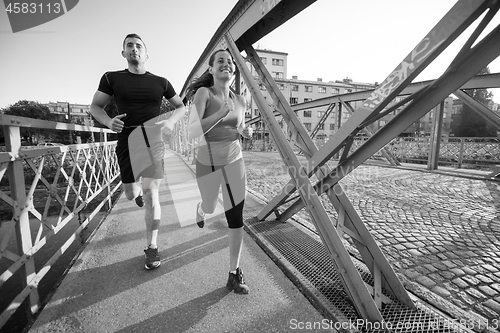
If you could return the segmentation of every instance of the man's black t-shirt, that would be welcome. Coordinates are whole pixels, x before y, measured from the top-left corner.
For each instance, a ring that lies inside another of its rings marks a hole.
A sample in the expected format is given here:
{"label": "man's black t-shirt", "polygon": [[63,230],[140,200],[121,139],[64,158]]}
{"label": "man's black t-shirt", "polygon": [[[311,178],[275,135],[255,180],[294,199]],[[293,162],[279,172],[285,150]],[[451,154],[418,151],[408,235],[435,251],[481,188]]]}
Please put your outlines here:
{"label": "man's black t-shirt", "polygon": [[101,77],[98,90],[115,98],[119,114],[128,114],[121,120],[124,121],[125,127],[121,133],[118,133],[118,145],[126,145],[128,136],[134,129],[147,121],[160,115],[160,108],[163,97],[169,99],[175,96],[176,92],[170,83],[166,78],[155,75],[149,72],[142,74],[133,74],[126,69],[121,71],[107,72]]}

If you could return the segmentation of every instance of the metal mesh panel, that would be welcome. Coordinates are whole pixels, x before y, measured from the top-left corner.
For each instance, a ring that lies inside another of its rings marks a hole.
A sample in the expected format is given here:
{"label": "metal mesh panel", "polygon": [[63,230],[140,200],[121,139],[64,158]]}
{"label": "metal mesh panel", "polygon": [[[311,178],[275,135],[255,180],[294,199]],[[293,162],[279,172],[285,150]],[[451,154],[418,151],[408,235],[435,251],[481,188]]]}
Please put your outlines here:
{"label": "metal mesh panel", "polygon": [[[327,316],[337,323],[339,331],[374,333],[391,331],[405,333],[443,333],[470,332],[458,323],[420,302],[416,302],[417,310],[410,309],[391,297],[388,293],[384,292],[387,297],[393,299],[392,303],[383,305],[381,312],[385,322],[383,324],[366,322],[358,314],[343,285],[342,280],[337,273],[335,266],[326,249],[320,240],[300,229],[293,223],[284,223],[274,220],[258,221],[255,217],[260,210],[257,206],[252,204],[252,200],[247,195],[247,205],[244,213],[246,226],[251,235],[264,247],[266,251],[278,259],[283,268],[292,276],[295,283],[320,306]],[[352,257],[354,263],[366,284],[373,285],[372,275],[363,263]]]}

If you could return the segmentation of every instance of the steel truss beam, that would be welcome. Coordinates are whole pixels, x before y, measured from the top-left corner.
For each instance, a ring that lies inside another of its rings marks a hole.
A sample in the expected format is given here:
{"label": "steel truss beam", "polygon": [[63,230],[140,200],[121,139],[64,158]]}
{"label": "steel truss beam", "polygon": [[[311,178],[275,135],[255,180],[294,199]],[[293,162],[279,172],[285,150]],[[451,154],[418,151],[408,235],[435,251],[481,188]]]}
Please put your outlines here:
{"label": "steel truss beam", "polygon": [[[341,187],[339,181],[457,89],[463,88],[473,76],[498,56],[500,52],[500,27],[495,28],[488,36],[471,48],[477,36],[499,9],[500,1],[460,0],[408,55],[377,89],[365,93],[364,102],[322,148],[318,150],[294,113],[300,106],[290,107],[252,47],[253,43],[311,4],[314,1],[271,0],[258,1],[240,1],[217,31],[189,76],[181,93],[183,97],[187,85],[207,67],[207,58],[216,47],[228,47],[261,112],[265,124],[272,135],[292,179],[282,190],[258,215],[258,219],[264,219],[279,208],[294,192],[298,192],[298,199],[278,217],[282,220],[286,220],[302,208],[306,208],[312,219],[340,277],[346,292],[352,300],[361,317],[373,321],[383,321],[380,310],[383,302],[390,302],[382,293],[383,288],[409,307],[414,308],[414,304]],[[387,113],[386,107],[399,95],[403,94],[412,87],[411,82],[424,69],[485,11],[488,11],[482,22],[447,71],[438,79],[423,85],[416,84],[414,89],[406,99],[397,105],[405,108],[354,152],[350,150],[355,134]],[[343,233],[349,235],[361,254],[374,279],[374,285],[370,286],[365,283],[342,242]],[[277,112],[272,111],[240,54],[243,50],[247,53],[248,59],[255,67],[271,95]],[[331,221],[319,197],[324,192],[339,214],[337,221]],[[293,146],[299,147],[308,158],[308,165],[302,166],[293,150]],[[343,153],[337,166],[331,171],[325,164],[334,154]],[[333,95],[325,106],[336,102],[339,108],[350,106],[347,101]],[[286,137],[275,118],[276,113],[282,116],[289,128]],[[320,180],[312,186],[310,178],[314,173]],[[314,101],[302,104],[304,108],[313,107]]]}
{"label": "steel truss beam", "polygon": [[208,67],[208,58],[213,51],[220,46],[220,42],[224,39],[224,36],[228,31],[234,39],[239,49],[243,50],[247,47],[252,45],[264,36],[268,34],[312,4],[317,0],[239,0],[226,18],[219,27],[208,44],[186,80],[179,96],[185,96],[186,90],[189,85],[195,78],[200,76]]}
{"label": "steel truss beam", "polygon": [[314,138],[321,127],[322,124],[323,126],[325,122],[328,117],[332,112],[336,106],[338,104],[334,103],[333,103],[328,106],[328,107],[321,118],[318,123],[312,131],[310,135],[311,139],[315,139]]}
{"label": "steel truss beam", "polygon": [[[379,288],[374,293],[374,299],[370,294],[370,289],[375,289],[366,285],[343,244],[341,236],[337,231],[312,186],[301,164],[275,118],[273,113],[250,72],[239,50],[229,34],[225,36],[226,44],[230,51],[261,112],[262,117],[273,137],[302,199],[308,202],[307,208],[331,257],[344,286],[346,292],[352,300],[361,316],[368,320],[382,322],[383,318],[379,310],[382,302],[382,295],[379,278],[374,286]],[[258,71],[269,91],[273,92],[273,99],[276,100],[278,109],[290,125],[298,121],[293,112],[286,114],[285,106],[289,107],[280,91],[251,46],[249,46],[246,51],[250,59]],[[411,300],[384,257],[381,267],[394,276],[397,286],[406,296],[410,306],[414,306]],[[309,136],[305,134],[304,143],[313,153],[316,149]],[[376,263],[380,258],[371,257],[371,267],[375,267],[377,277],[379,277],[379,267]],[[304,131],[303,127],[299,125],[298,132]],[[383,256],[375,243],[375,247],[379,250],[379,254]]]}
{"label": "steel truss beam", "polygon": [[[376,90],[374,89],[362,91],[330,96],[292,105],[292,109],[295,111],[325,106],[338,102],[342,100],[345,102],[364,101]],[[462,90],[489,88],[500,88],[500,73],[494,73],[492,74],[477,75],[473,77],[462,86],[459,88]],[[412,83],[403,89],[399,96],[411,95],[432,84],[436,80],[427,80],[429,81],[424,81]]]}
{"label": "steel truss beam", "polygon": [[[318,230],[326,229],[330,233],[335,233],[340,239],[344,233],[348,234],[353,240],[365,263],[370,270],[374,279],[374,286],[367,286],[373,296],[373,301],[377,307],[381,307],[383,294],[381,288],[385,289],[392,295],[411,308],[415,307],[409,296],[392,269],[390,265],[345,194],[342,188],[339,184],[334,190],[327,193],[329,200],[339,213],[339,218],[334,226],[330,219],[322,220],[313,219]],[[316,153],[317,149],[279,89],[268,71],[253,48],[249,47],[244,51],[248,54],[248,59],[252,64],[273,100],[274,105],[289,125],[295,126],[299,124],[297,132],[304,140],[304,145],[309,149],[303,153],[309,157]],[[272,125],[268,121],[271,116],[275,120],[270,108],[264,119],[288,168],[294,170],[298,167],[290,162],[291,158],[286,148],[291,149],[289,142],[284,145],[278,142],[283,135],[281,131],[275,132]],[[330,253],[337,253],[340,247],[347,257],[351,260],[342,242],[336,245],[336,249],[330,248]],[[327,165],[317,171],[319,180],[330,171]],[[337,262],[344,257],[333,256],[332,258],[338,268],[348,265],[344,262]],[[353,271],[348,274],[350,280],[362,279],[358,271]],[[324,206],[321,204],[310,209],[320,210],[327,216]],[[261,96],[255,96],[252,89],[252,95],[256,101],[263,98],[259,89],[256,93]],[[306,192],[308,201],[311,192]],[[328,247],[332,245],[327,242],[323,242]],[[356,306],[360,306],[354,298]],[[259,105],[261,112],[265,112]],[[306,196],[300,192],[301,197]]]}
{"label": "steel truss beam", "polygon": [[472,97],[462,90],[458,90],[453,93],[466,104],[470,107],[480,115],[488,122],[492,123],[499,131],[500,129],[500,117],[493,112],[488,108],[482,104],[477,101]]}
{"label": "steel truss beam", "polygon": [[[338,183],[341,179],[389,142],[452,93],[456,91],[478,72],[499,56],[500,50],[497,46],[500,38],[500,26],[498,26],[472,48],[463,51],[451,67],[439,78],[411,95],[411,102],[397,115],[362,146],[343,160],[339,164],[330,174],[315,185],[315,189],[321,193]],[[410,61],[413,53],[421,46],[422,41],[417,47],[388,78],[374,92],[343,126],[312,159],[308,167],[308,176],[328,161],[332,155],[342,149],[350,136],[357,131],[360,125],[366,126],[366,119],[376,119],[381,111],[397,94],[408,81],[414,77],[430,63],[436,56],[485,11],[497,12],[500,6],[499,2],[460,0],[422,42],[429,42],[427,49],[431,49],[425,55],[425,59],[413,59],[419,62]],[[305,205],[299,199],[282,214],[282,219],[290,218]],[[290,186],[286,186],[287,191],[281,191],[280,196],[273,199],[274,203],[283,201],[294,189]],[[389,92],[385,90],[389,84],[393,84]],[[433,36],[438,37],[431,44]],[[412,70],[408,67],[413,64]],[[393,81],[396,77],[398,82]]]}

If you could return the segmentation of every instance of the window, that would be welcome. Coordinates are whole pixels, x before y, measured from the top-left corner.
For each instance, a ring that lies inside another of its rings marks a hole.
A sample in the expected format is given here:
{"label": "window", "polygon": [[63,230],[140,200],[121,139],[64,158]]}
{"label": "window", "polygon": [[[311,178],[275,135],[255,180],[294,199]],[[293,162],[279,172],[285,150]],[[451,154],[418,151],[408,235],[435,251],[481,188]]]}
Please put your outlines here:
{"label": "window", "polygon": [[332,88],[332,94],[339,94],[340,92],[339,88]]}
{"label": "window", "polygon": [[312,86],[306,85],[305,88],[305,92],[312,92],[313,90]]}
{"label": "window", "polygon": [[325,111],[318,111],[317,116],[318,118],[322,118],[325,113]]}
{"label": "window", "polygon": [[304,123],[304,126],[307,131],[311,131],[311,123]]}
{"label": "window", "polygon": [[319,87],[318,88],[318,92],[321,93],[326,93],[326,87],[322,86],[321,86]]}
{"label": "window", "polygon": [[283,79],[284,77],[284,76],[283,72],[273,72],[273,76],[274,78]]}
{"label": "window", "polygon": [[285,90],[284,89],[284,84],[280,83],[279,82],[278,86],[281,91]]}
{"label": "window", "polygon": [[283,59],[274,59],[273,57],[272,61],[272,65],[279,66],[283,66]]}
{"label": "window", "polygon": [[307,102],[312,101],[312,98],[304,98],[304,102]]}
{"label": "window", "polygon": [[318,126],[318,130],[324,130],[324,123],[320,124]]}
{"label": "window", "polygon": [[267,64],[267,58],[265,57],[260,57],[261,60],[263,64]]}
{"label": "window", "polygon": [[296,97],[290,97],[290,102],[291,106],[293,104],[297,104],[298,102],[298,98]]}
{"label": "window", "polygon": [[312,111],[308,110],[305,110],[304,113],[304,117],[311,117],[312,115]]}
{"label": "window", "polygon": [[336,124],[332,123],[330,125],[330,130],[335,130],[335,125]]}
{"label": "window", "polygon": [[260,109],[256,108],[254,110],[254,115],[257,116],[259,115],[259,110]]}
{"label": "window", "polygon": [[299,86],[295,84],[292,84],[291,87],[291,91],[298,91],[299,90]]}

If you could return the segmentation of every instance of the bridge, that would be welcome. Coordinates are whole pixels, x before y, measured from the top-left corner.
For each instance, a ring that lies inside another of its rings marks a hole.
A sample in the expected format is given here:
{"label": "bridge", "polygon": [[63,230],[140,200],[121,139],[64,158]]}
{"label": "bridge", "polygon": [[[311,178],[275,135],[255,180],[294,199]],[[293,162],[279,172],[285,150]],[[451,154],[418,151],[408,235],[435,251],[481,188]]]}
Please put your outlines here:
{"label": "bridge", "polygon": [[[344,181],[394,138],[453,93],[500,130],[500,120],[497,115],[465,93],[465,89],[500,86],[499,73],[481,77],[475,75],[500,55],[500,25],[480,39],[482,32],[500,8],[500,2],[460,0],[373,91],[337,96],[290,106],[251,45],[309,6],[313,1],[239,1],[218,29],[188,76],[180,95],[184,95],[187,85],[206,70],[208,57],[217,48],[227,48],[233,56],[242,76],[234,81],[234,91],[239,92],[242,78],[259,106],[261,117],[272,135],[290,180],[271,200],[259,200],[259,193],[253,193],[245,212],[246,230],[259,245],[281,266],[282,272],[261,265],[270,265],[268,259],[259,257],[265,264],[253,263],[255,281],[263,281],[263,288],[283,307],[278,310],[265,301],[265,293],[256,293],[246,321],[235,312],[240,331],[263,330],[261,324],[272,325],[273,320],[259,313],[259,303],[266,311],[277,310],[274,331],[289,331],[285,318],[307,322],[327,318],[336,323],[363,321],[373,323],[425,322],[428,332],[466,332],[485,328],[494,332],[500,310],[498,262],[480,261],[479,265],[492,274],[478,274],[489,278],[463,290],[480,297],[474,290],[489,299],[481,303],[472,314],[456,303],[450,308],[439,306],[445,292],[416,293],[408,281],[396,273],[397,263],[390,260],[368,217],[360,214],[344,189]],[[57,329],[140,331],[143,326],[161,331],[161,325],[168,325],[159,312],[154,315],[155,320],[131,315],[132,309],[122,302],[138,302],[140,293],[152,293],[137,279],[133,279],[138,286],[121,286],[98,279],[128,275],[128,265],[115,265],[103,259],[112,249],[124,247],[112,242],[106,252],[107,232],[119,234],[117,219],[128,220],[132,206],[121,199],[114,208],[111,200],[121,185],[113,152],[114,142],[107,142],[108,130],[72,125],[52,123],[1,115],[0,120],[6,134],[6,152],[0,153],[1,176],[8,175],[9,190],[0,192],[0,198],[12,208],[12,217],[0,225],[0,258],[11,263],[0,275],[1,288],[19,277],[23,285],[20,292],[0,316],[1,326],[22,306],[30,316],[46,305],[33,330]],[[230,299],[210,281],[207,285],[212,294],[196,294],[200,277],[187,273],[174,279],[178,288],[186,288],[185,279],[194,278],[195,290],[186,299],[181,303],[166,312],[173,331],[186,331],[199,324],[195,330],[213,331],[214,324],[229,325],[221,313],[246,301]],[[58,259],[105,205],[110,212],[94,237],[81,263],[86,269],[80,269],[76,263],[63,282],[58,296],[41,299],[38,289],[40,282]],[[217,255],[204,262],[203,250],[219,253],[222,236],[216,222],[214,233],[204,235],[205,244],[188,233],[188,228],[166,226],[193,247],[186,248],[172,240],[179,248],[164,262],[178,268],[187,267],[197,272],[217,262]],[[34,127],[98,133],[98,142],[57,147],[21,150],[20,127]],[[326,108],[326,114],[345,108],[351,112],[350,117],[321,148],[317,147],[296,116],[295,111],[313,106]],[[479,24],[450,65],[439,78],[426,82],[412,81],[463,32],[478,20]],[[169,157],[189,185],[189,163],[182,162],[193,143],[187,140],[184,121],[177,127]],[[41,265],[36,262],[36,253],[65,226],[78,217],[80,225],[52,257]],[[427,171],[438,173],[440,133],[439,120],[431,141]],[[166,179],[169,186],[164,189],[165,199],[178,215],[170,220],[182,223],[181,209],[175,207],[176,181]],[[491,241],[498,237],[498,206],[492,205],[493,212],[485,239]],[[401,109],[394,118],[375,133],[368,131],[369,125],[397,108]],[[267,103],[246,64],[253,66],[272,98],[272,106]],[[92,299],[87,288],[69,292],[79,280],[88,281],[85,287],[99,289],[102,296]],[[297,224],[299,212],[305,212],[315,232],[313,236]],[[477,173],[472,176],[454,170],[448,175],[481,179],[496,184],[496,179]],[[50,181],[45,173],[49,159],[55,160],[56,177]],[[182,321],[194,310],[200,310],[199,302],[206,311],[198,320]],[[405,167],[387,150],[383,155],[391,167]],[[416,255],[425,242],[418,238],[415,248],[395,248]],[[360,145],[353,146],[356,134],[363,130],[369,138]],[[127,249],[117,262],[131,263],[137,260]],[[34,203],[40,186],[44,188],[46,201],[39,206]],[[283,271],[304,293],[298,295],[283,278]],[[58,202],[60,209],[56,218],[49,218],[51,202]],[[302,311],[294,312],[289,298],[296,299]],[[432,256],[441,257],[447,248],[438,246]],[[90,321],[101,312],[105,315],[95,327]],[[7,246],[11,237],[16,239],[17,248],[14,252]],[[175,293],[156,278],[145,279]],[[258,248],[248,244],[248,252],[257,257]],[[275,117],[282,117],[287,126],[284,132]],[[37,230],[32,231],[30,216],[38,220]],[[98,201],[82,220],[81,212]],[[355,110],[349,102],[360,100],[362,105]],[[75,311],[84,317],[67,316],[65,311]],[[301,268],[293,260],[300,260],[307,267]],[[150,309],[148,298],[140,303]],[[442,258],[444,266],[454,260]],[[464,276],[478,277],[469,270]],[[498,199],[498,188],[490,196]],[[138,320],[120,327],[128,319]],[[472,215],[467,221],[477,222]],[[431,283],[420,277],[422,284]],[[277,278],[279,287],[272,285]]]}

